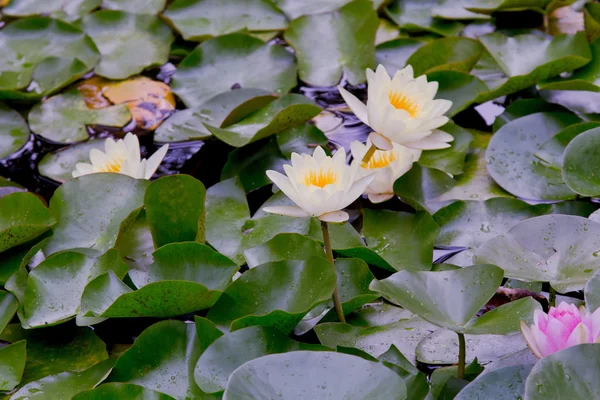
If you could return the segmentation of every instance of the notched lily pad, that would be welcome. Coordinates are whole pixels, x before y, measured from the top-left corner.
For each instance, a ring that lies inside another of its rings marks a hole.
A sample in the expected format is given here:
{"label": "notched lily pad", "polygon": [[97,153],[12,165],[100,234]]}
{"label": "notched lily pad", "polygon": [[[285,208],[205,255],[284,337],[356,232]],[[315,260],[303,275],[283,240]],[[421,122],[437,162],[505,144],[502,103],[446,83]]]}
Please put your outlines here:
{"label": "notched lily pad", "polygon": [[25,121],[18,112],[0,103],[0,159],[7,158],[18,150],[28,141],[30,132],[26,122]]}

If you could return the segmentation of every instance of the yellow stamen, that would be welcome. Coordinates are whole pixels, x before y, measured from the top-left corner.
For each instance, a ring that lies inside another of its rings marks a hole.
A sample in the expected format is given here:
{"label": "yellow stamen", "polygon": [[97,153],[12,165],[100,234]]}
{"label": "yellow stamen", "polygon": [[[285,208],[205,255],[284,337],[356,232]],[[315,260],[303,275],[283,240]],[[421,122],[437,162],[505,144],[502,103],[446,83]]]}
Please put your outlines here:
{"label": "yellow stamen", "polygon": [[124,160],[122,159],[113,159],[108,163],[104,165],[100,168],[99,169],[100,172],[112,172],[116,173],[120,172],[122,164]]}
{"label": "yellow stamen", "polygon": [[401,109],[407,111],[412,119],[413,118],[417,117],[420,111],[419,105],[410,97],[398,91],[390,90],[388,93],[389,103],[397,109]]}
{"label": "yellow stamen", "polygon": [[383,168],[387,166],[391,163],[397,160],[397,155],[392,151],[377,151],[370,159],[368,163],[361,163],[362,168],[374,169]]}
{"label": "yellow stamen", "polygon": [[310,171],[304,178],[304,184],[307,186],[316,186],[322,188],[337,181],[337,175],[330,169],[326,171],[322,170],[316,171]]}

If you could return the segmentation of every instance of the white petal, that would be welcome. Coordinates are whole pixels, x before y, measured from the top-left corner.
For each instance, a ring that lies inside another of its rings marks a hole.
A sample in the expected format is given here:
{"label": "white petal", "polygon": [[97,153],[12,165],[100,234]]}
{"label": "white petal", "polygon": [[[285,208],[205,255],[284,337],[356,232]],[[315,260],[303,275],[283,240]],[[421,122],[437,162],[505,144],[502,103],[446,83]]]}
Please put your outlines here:
{"label": "white petal", "polygon": [[351,150],[351,153],[354,160],[358,160],[360,161],[366,152],[368,148],[369,144],[365,145],[359,141],[353,141],[350,146]]}
{"label": "white petal", "polygon": [[293,206],[275,206],[271,207],[264,207],[262,210],[269,213],[288,216],[297,217],[310,217],[310,214],[301,208]]}
{"label": "white petal", "polygon": [[446,142],[450,142],[454,141],[454,137],[450,134],[441,130],[435,130],[429,137],[439,141]]}
{"label": "white petal", "polygon": [[290,178],[276,171],[268,170],[266,173],[270,180],[289,198],[298,205],[301,205],[303,199],[299,195],[291,181]]}
{"label": "white petal", "polygon": [[105,141],[105,150],[106,154],[112,154],[119,153],[119,147],[115,141],[111,138],[107,138]]}
{"label": "white petal", "polygon": [[345,208],[353,202],[364,193],[366,189],[376,177],[375,172],[356,181],[348,190],[343,197],[342,202],[339,206],[340,209]]}
{"label": "white petal", "polygon": [[412,149],[429,150],[433,150],[447,148],[451,147],[450,144],[442,141],[438,141],[435,137],[432,138],[433,134],[429,136],[416,142],[405,143],[404,146]]}
{"label": "white petal", "polygon": [[346,211],[339,211],[329,212],[318,217],[321,221],[333,223],[342,223],[348,221],[349,217],[348,213],[344,212]]}
{"label": "white petal", "polygon": [[395,194],[391,193],[380,194],[376,194],[370,193],[372,194],[368,194],[368,198],[371,202],[375,204],[384,202],[389,200],[393,198]]}
{"label": "white petal", "polygon": [[324,160],[328,158],[327,154],[321,146],[317,146],[313,152],[313,157],[318,164],[321,164]]}
{"label": "white petal", "polygon": [[97,149],[91,149],[89,154],[90,158],[91,164],[96,167],[102,167],[106,164],[110,162],[111,160],[105,153]]}
{"label": "white petal", "polygon": [[393,146],[392,142],[386,137],[376,132],[372,132],[369,136],[369,138],[368,138],[378,149],[383,150],[390,150],[394,147]]}
{"label": "white petal", "polygon": [[352,111],[360,121],[368,125],[369,124],[367,110],[367,106],[363,103],[355,96],[342,87],[338,86],[339,91],[347,105],[349,106]]}
{"label": "white petal", "polygon": [[[144,159],[138,164],[137,170],[131,176],[137,179],[148,179],[150,178],[146,178],[147,165],[147,161],[148,160]],[[151,178],[152,174],[150,174]]]}
{"label": "white petal", "polygon": [[149,180],[156,171],[160,165],[166,154],[170,145],[165,144],[150,157],[147,161],[144,178]]}
{"label": "white petal", "polygon": [[540,359],[544,356],[543,355],[535,338],[529,327],[522,321],[520,321],[520,327],[523,335],[528,345],[535,356]]}

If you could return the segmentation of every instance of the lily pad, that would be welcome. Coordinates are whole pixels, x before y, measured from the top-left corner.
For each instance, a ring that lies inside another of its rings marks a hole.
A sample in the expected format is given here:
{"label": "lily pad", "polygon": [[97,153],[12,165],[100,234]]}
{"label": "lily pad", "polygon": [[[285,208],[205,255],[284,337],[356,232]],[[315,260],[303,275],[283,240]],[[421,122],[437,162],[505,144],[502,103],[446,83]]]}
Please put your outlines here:
{"label": "lily pad", "polygon": [[107,381],[112,382],[122,382],[135,384],[151,390],[162,392],[178,399],[203,396],[203,394],[194,381],[193,376],[194,368],[201,353],[198,343],[196,328],[193,324],[187,324],[180,321],[169,320],[156,323],[140,334],[134,343],[117,361]]}
{"label": "lily pad", "polygon": [[140,14],[158,14],[165,8],[167,1],[165,0],[102,0],[102,8],[106,9],[123,11]]}
{"label": "lily pad", "polygon": [[562,176],[566,184],[574,191],[583,196],[596,196],[600,194],[600,178],[596,176],[596,168],[600,162],[600,153],[597,152],[597,144],[600,143],[600,128],[595,128],[582,133],[573,139],[566,147],[563,160],[564,164]]}
{"label": "lily pad", "polygon": [[11,391],[19,384],[22,378],[26,361],[26,342],[24,339],[13,344],[0,348],[0,391]]}
{"label": "lily pad", "polygon": [[18,303],[16,297],[12,294],[5,291],[0,291],[0,335],[2,332],[11,321],[17,310]]}
{"label": "lily pad", "polygon": [[568,111],[568,110],[555,104],[549,103],[540,98],[536,98],[532,99],[519,99],[512,102],[507,106],[502,114],[496,117],[493,126],[493,131],[495,132],[499,130],[502,126],[511,121],[528,115],[540,112],[559,111]]}
{"label": "lily pad", "polygon": [[292,153],[305,154],[312,154],[316,146],[326,147],[328,143],[328,139],[322,131],[314,125],[308,123],[306,124],[297,126],[278,133],[276,136],[277,143],[281,152],[286,158],[290,159]]}
{"label": "lily pad", "polygon": [[339,353],[299,351],[289,353],[268,355],[248,362],[233,372],[229,379],[223,398],[225,400],[239,400],[249,398],[271,398],[278,396],[285,398],[308,398],[339,397],[350,400],[366,399],[381,400],[404,400],[406,396],[406,385],[401,377],[381,364],[365,360],[363,358]]}
{"label": "lily pad", "polygon": [[205,211],[204,207],[206,190],[202,182],[188,175],[165,176],[151,183],[146,190],[144,201],[146,212],[146,217],[150,227],[156,248],[169,243],[191,241],[204,242],[205,231],[204,222]]}
{"label": "lily pad", "polygon": [[153,253],[156,249],[152,237],[149,224],[147,222],[145,210],[142,210],[128,227],[119,234],[115,247],[129,268],[128,274],[132,281],[143,281],[149,265],[153,263]]}
{"label": "lily pad", "polygon": [[277,6],[280,9],[287,15],[290,20],[294,20],[301,16],[306,15],[317,14],[331,12],[347,4],[353,0],[330,0],[319,2],[315,2],[311,0],[274,0],[274,2]]}
{"label": "lily pad", "polygon": [[173,92],[189,107],[195,107],[200,106],[212,97],[236,87],[263,89],[281,94],[286,93],[296,85],[296,67],[293,55],[280,46],[266,44],[260,40],[245,34],[236,33],[210,39],[202,43],[181,62],[173,76],[172,85]]}
{"label": "lily pad", "polygon": [[407,1],[401,0],[393,0],[386,10],[387,15],[402,29],[412,32],[429,32],[444,36],[454,36],[459,34],[465,26],[457,21],[450,21],[434,18],[432,15],[432,9],[438,6],[438,0]]}
{"label": "lily pad", "polygon": [[[545,12],[546,8],[549,4],[554,2],[550,0],[531,0],[527,1],[517,0],[468,0],[464,2],[464,7],[471,11],[476,12],[489,14],[498,11],[512,11],[533,10],[541,13]],[[562,1],[567,6],[571,1]]]}
{"label": "lily pad", "polygon": [[563,78],[558,77],[539,84],[539,88],[542,90],[566,90],[585,91],[600,92],[600,64],[598,60],[600,56],[600,40],[596,40],[590,44],[590,48],[592,55],[592,61],[584,66],[574,71],[569,77]]}
{"label": "lily pad", "polygon": [[255,326],[242,329],[224,335],[211,344],[201,355],[195,368],[194,375],[196,382],[203,391],[207,393],[219,392],[225,390],[228,378],[234,370],[249,361],[270,354],[276,354],[294,351],[309,350],[315,351],[320,350],[330,350],[323,346],[298,342],[289,338],[278,330],[270,327]]}
{"label": "lily pad", "polygon": [[78,393],[84,390],[93,388],[105,379],[108,375],[115,361],[110,359],[102,361],[88,369],[81,372],[64,372],[54,375],[48,376],[25,385],[12,395],[11,399],[20,400],[27,400],[33,398],[44,400],[49,400],[61,398],[71,398]]}
{"label": "lily pad", "polygon": [[52,227],[57,222],[52,211],[45,207],[40,198],[30,193],[16,192],[0,198],[0,253],[11,248],[29,241],[39,236]]}
{"label": "lily pad", "polygon": [[4,28],[0,34],[0,46],[3,55],[0,67],[0,99],[5,99],[36,100],[55,92],[79,78],[89,71],[96,65],[100,58],[98,51],[92,40],[77,28],[64,22],[45,17],[32,17],[15,21]]}
{"label": "lily pad", "polygon": [[409,58],[407,62],[413,67],[415,76],[426,74],[437,71],[456,71],[468,73],[477,62],[483,50],[482,45],[477,41],[472,39],[460,37],[449,37],[439,39],[431,42],[417,49]]}
{"label": "lily pad", "polygon": [[18,150],[28,141],[30,133],[27,124],[18,112],[15,111],[0,103],[0,159],[7,158]]}
{"label": "lily pad", "polygon": [[291,233],[282,233],[275,236],[270,240],[258,246],[245,250],[243,254],[249,268],[253,268],[264,263],[287,260],[306,260],[312,257],[326,257],[322,246],[315,241],[303,235]]}
{"label": "lily pad", "polygon": [[437,6],[432,9],[432,16],[439,18],[451,20],[483,20],[492,18],[488,15],[473,12],[468,10],[464,7],[470,5],[469,0],[441,0]]}
{"label": "lily pad", "polygon": [[28,118],[31,130],[49,140],[59,143],[71,143],[86,140],[88,136],[87,126],[99,126],[121,127],[127,124],[132,118],[128,108],[124,104],[98,109],[92,109],[88,108],[83,98],[77,89],[73,89],[64,93],[52,97],[45,101],[34,106],[30,112]]}
{"label": "lily pad", "polygon": [[159,142],[172,142],[203,139],[210,137],[212,133],[205,127],[205,123],[212,126],[221,127],[226,120],[235,120],[239,114],[244,117],[276,99],[276,97],[265,90],[257,89],[240,89],[238,90],[225,92],[210,99],[200,106],[178,111],[166,120],[155,132],[154,139]]}
{"label": "lily pad", "polygon": [[108,10],[101,10],[91,14],[84,16],[82,20],[82,28],[92,39],[98,47],[102,57],[100,62],[95,68],[95,74],[111,79],[124,79],[142,72],[146,67],[160,66],[168,61],[169,53],[174,37],[169,27],[157,17],[149,15],[132,14],[120,11]]}
{"label": "lily pad", "polygon": [[449,100],[453,102],[452,106],[446,114],[451,117],[464,110],[477,101],[478,96],[487,91],[487,85],[477,77],[467,73],[459,71],[435,71],[428,74],[428,81],[435,81],[439,84],[436,96],[437,98]]}
{"label": "lily pad", "polygon": [[69,181],[58,188],[50,202],[50,210],[57,216],[58,222],[53,230],[54,234],[48,241],[44,250],[46,255],[67,249],[89,249],[99,254],[103,253],[114,246],[121,230],[134,220],[137,214],[130,216],[136,209],[138,213],[143,203],[143,196],[150,182],[146,180],[137,180],[122,174],[104,173],[83,176]]}
{"label": "lily pad", "polygon": [[83,391],[73,397],[73,400],[86,400],[111,399],[120,399],[118,398],[133,400],[173,400],[173,397],[135,384],[119,383],[106,383],[96,387],[96,388]]}
{"label": "lily pad", "polygon": [[525,388],[525,381],[531,370],[534,365],[529,364],[504,367],[481,375],[465,387],[455,398],[457,400],[472,400],[487,397],[499,400],[508,400],[517,399],[523,396]]}
{"label": "lily pad", "polygon": [[258,140],[293,127],[302,124],[316,116],[322,110],[313,101],[302,95],[296,94],[289,94],[275,100],[263,108],[238,122],[225,128],[218,128],[205,123],[206,128],[217,138],[234,147],[241,147]]}
{"label": "lily pad", "polygon": [[491,139],[486,152],[487,167],[490,174],[498,184],[508,191],[517,196],[528,199],[545,200],[560,200],[576,198],[576,194],[565,185],[559,172],[541,163],[534,155],[537,150],[557,133],[568,126],[581,121],[574,114],[560,112],[543,112],[529,115],[510,122],[502,127]]}
{"label": "lily pad", "polygon": [[588,63],[593,58],[583,32],[579,32],[574,35],[561,35],[554,38],[531,34],[525,34],[509,37],[499,32],[495,32],[478,38],[486,50],[473,72],[485,81],[489,88],[489,92],[480,94],[475,101],[482,103],[526,88],[566,71],[572,71]]}
{"label": "lily pad", "polygon": [[590,312],[594,312],[596,309],[600,308],[600,275],[597,271],[588,281],[585,286],[584,292],[585,298],[585,303],[586,307]]}
{"label": "lily pad", "polygon": [[49,153],[44,156],[38,165],[38,169],[41,175],[62,183],[68,180],[72,179],[72,173],[75,169],[77,163],[85,162],[89,163],[90,160],[89,153],[91,149],[98,149],[104,152],[105,146],[105,140],[94,139],[71,145],[58,150],[58,151]]}
{"label": "lily pad", "polygon": [[23,339],[27,340],[27,359],[21,385],[52,375],[68,371],[75,372],[83,372],[98,363],[109,358],[106,349],[106,344],[96,336],[90,328],[81,328],[65,330],[59,335],[49,335],[50,330],[23,330],[19,323],[8,326],[1,335],[0,339],[14,343]]}
{"label": "lily pad", "polygon": [[549,282],[554,289],[562,293],[583,289],[586,283],[600,267],[597,255],[600,248],[600,224],[583,217],[564,215],[546,215],[526,220],[516,225],[505,234],[496,237],[482,244],[474,257],[474,262],[489,262],[502,265],[506,276],[526,281],[534,281]]}
{"label": "lily pad", "polygon": [[134,283],[140,288],[134,292],[114,274],[109,273],[98,277],[87,286],[81,297],[81,304],[82,315],[93,317],[139,317],[143,316],[164,317],[176,316],[208,308],[215,303],[231,280],[238,268],[232,261],[201,244],[193,242],[175,243],[163,246],[154,253],[154,263],[149,265],[146,275],[136,275]]}
{"label": "lily pad", "polygon": [[504,273],[500,268],[493,265],[475,265],[457,270],[433,272],[414,271],[401,271],[384,280],[375,280],[370,284],[370,289],[413,312],[432,323],[459,332],[464,332],[475,315],[487,302],[493,295],[501,284]]}
{"label": "lily pad", "polygon": [[96,8],[102,3],[102,0],[75,0],[65,3],[60,0],[11,0],[8,5],[2,9],[2,13],[11,17],[20,17],[40,15],[48,15],[54,18],[69,22],[78,20],[82,16]]}
{"label": "lily pad", "polygon": [[600,396],[600,383],[595,377],[600,369],[600,344],[582,344],[570,347],[545,357],[534,366],[525,383],[525,398],[532,400],[546,399],[548,396],[570,398],[592,398]]}
{"label": "lily pad", "polygon": [[336,279],[333,267],[327,260],[319,257],[304,261],[285,261],[264,264],[248,271],[226,288],[224,294],[210,310],[207,317],[218,325],[235,330],[254,325],[275,327],[285,333],[290,333],[296,325],[309,311],[319,304],[329,300],[333,292]]}
{"label": "lily pad", "polygon": [[[353,85],[366,81],[365,69],[374,67],[375,48],[374,43],[379,20],[371,2],[366,0],[355,0],[334,11],[320,14],[302,16],[292,21],[286,31],[284,36],[287,42],[294,48],[298,61],[299,76],[302,81],[313,85],[328,86],[338,84],[343,76]],[[324,36],[329,39],[323,41]]]}
{"label": "lily pad", "polygon": [[419,164],[428,168],[434,168],[453,175],[461,175],[464,171],[465,159],[474,138],[472,134],[459,126],[452,123],[448,123],[441,128],[441,130],[452,135],[454,139],[450,148],[427,151],[423,152],[419,160]]}
{"label": "lily pad", "polygon": [[98,276],[111,270],[121,277],[127,273],[127,267],[120,258],[117,251],[113,250],[97,258],[92,258],[76,252],[62,252],[48,257],[29,273],[23,306],[26,319],[21,321],[24,327],[39,327],[58,324],[74,317],[79,310],[82,295],[87,284]]}
{"label": "lily pad", "polygon": [[[563,170],[563,156],[567,146],[575,137],[587,131],[600,126],[600,122],[591,121],[572,125],[563,130],[555,135],[540,147],[540,148],[534,155],[545,162],[550,166],[558,170]],[[562,179],[566,182],[565,178]]]}
{"label": "lily pad", "polygon": [[396,71],[405,67],[408,60],[415,51],[427,43],[414,38],[401,37],[380,44],[376,47],[375,58],[375,64],[381,64],[385,67],[389,74],[394,75]]}
{"label": "lily pad", "polygon": [[287,19],[273,4],[265,0],[230,0],[226,1],[210,0],[177,0],[171,4],[163,15],[182,35],[187,40],[202,41],[213,36],[219,36],[243,30],[254,31],[265,31],[282,30],[287,28]]}

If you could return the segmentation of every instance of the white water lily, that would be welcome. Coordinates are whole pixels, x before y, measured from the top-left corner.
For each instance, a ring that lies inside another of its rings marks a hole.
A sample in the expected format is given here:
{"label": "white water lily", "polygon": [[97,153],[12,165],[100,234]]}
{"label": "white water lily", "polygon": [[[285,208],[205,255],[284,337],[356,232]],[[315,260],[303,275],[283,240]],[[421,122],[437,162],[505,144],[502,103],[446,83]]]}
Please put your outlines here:
{"label": "white water lily", "polygon": [[321,147],[317,147],[312,155],[292,153],[291,165],[283,165],[286,175],[270,170],[266,172],[268,176],[297,206],[282,206],[266,207],[262,209],[270,213],[298,217],[305,217],[314,216],[325,222],[343,222],[348,220],[348,214],[342,210],[358,198],[372,181],[376,177],[372,174],[358,179],[359,166],[355,164],[350,166],[346,164],[346,154],[343,148],[338,150],[333,157],[329,157]]}
{"label": "white water lily", "polygon": [[76,170],[71,173],[74,178],[89,174],[105,172],[121,173],[139,179],[149,179],[155,173],[166,154],[168,148],[168,144],[163,146],[148,159],[141,159],[140,152],[140,147],[138,137],[132,133],[128,133],[124,139],[120,139],[116,141],[111,138],[107,138],[105,142],[105,152],[95,149],[90,150],[89,156],[91,163],[80,163],[76,164]]}
{"label": "white water lily", "polygon": [[393,142],[392,150],[376,150],[367,163],[361,162],[372,142],[368,140],[366,145],[356,141],[352,142],[351,146],[351,150],[353,158],[353,164],[357,164],[360,168],[359,176],[364,176],[374,173],[375,178],[364,192],[372,203],[380,203],[391,199],[394,195],[393,186],[395,181],[411,169],[414,162],[418,161],[421,155],[422,151],[408,148]]}
{"label": "white water lily", "polygon": [[402,70],[398,70],[391,80],[384,66],[378,65],[376,72],[370,69],[366,72],[368,84],[368,101],[366,105],[356,97],[340,86],[337,87],[347,104],[358,118],[373,129],[369,139],[381,150],[392,150],[392,143],[397,143],[410,148],[425,150],[438,149],[450,147],[448,143],[453,140],[452,135],[435,129],[449,122],[447,117],[443,115],[450,109],[452,102],[444,99],[434,99],[438,89],[438,82],[428,82],[425,74],[414,79],[412,67],[409,65]]}

